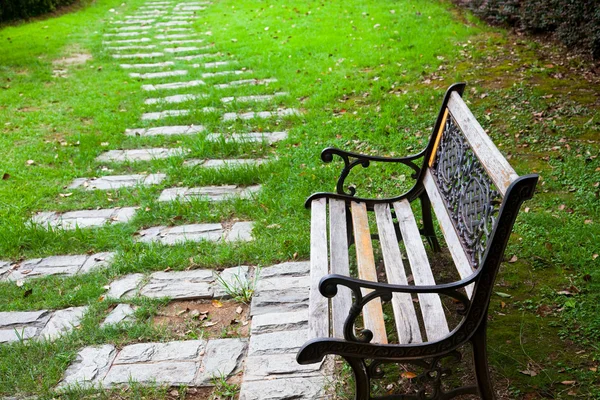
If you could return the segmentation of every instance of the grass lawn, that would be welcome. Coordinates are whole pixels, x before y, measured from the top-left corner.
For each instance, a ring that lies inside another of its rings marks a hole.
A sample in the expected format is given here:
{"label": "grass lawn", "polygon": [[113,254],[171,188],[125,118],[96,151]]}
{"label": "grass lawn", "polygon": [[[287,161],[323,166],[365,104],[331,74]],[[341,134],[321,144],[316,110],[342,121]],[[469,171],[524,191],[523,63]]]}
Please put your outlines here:
{"label": "grass lawn", "polygon": [[[538,172],[541,176],[537,194],[520,215],[501,270],[490,310],[488,344],[496,387],[506,399],[569,398],[600,398],[600,309],[600,159],[600,83],[581,60],[552,47],[488,27],[445,1],[385,0],[369,3],[356,0],[320,2],[215,0],[192,26],[230,65],[219,69],[252,69],[238,77],[205,78],[207,84],[251,77],[278,79],[270,85],[220,89],[198,86],[179,93],[208,94],[171,108],[217,107],[220,113],[271,110],[281,106],[302,109],[302,116],[241,122],[223,122],[217,113],[196,113],[163,121],[168,125],[203,124],[209,132],[289,131],[289,139],[274,145],[209,142],[200,135],[138,138],[124,135],[125,129],[161,125],[139,119],[143,113],[162,110],[162,105],[143,105],[146,98],[172,95],[171,91],[143,92],[141,80],[130,76],[101,44],[111,19],[134,13],[144,0],[91,0],[70,14],[0,28],[0,225],[0,260],[17,260],[56,255],[117,251],[116,259],[109,269],[77,277],[28,280],[23,286],[0,282],[0,311],[52,309],[86,305],[91,306],[79,330],[53,343],[19,343],[0,346],[0,395],[33,394],[47,397],[82,346],[106,343],[123,344],[172,338],[171,333],[153,326],[150,319],[165,302],[137,299],[136,323],[129,329],[97,328],[111,305],[103,301],[104,285],[126,273],[269,264],[309,257],[309,212],[302,207],[306,197],[316,191],[333,191],[340,165],[323,164],[318,156],[323,147],[334,146],[359,152],[401,156],[421,150],[427,140],[445,90],[452,82],[467,81],[467,102],[490,135],[519,173]],[[232,221],[236,219],[256,221],[253,242],[234,244],[192,243],[174,246],[136,244],[134,233],[150,226]],[[106,150],[178,146],[190,150],[185,158],[274,158],[269,164],[219,172],[183,166],[183,157],[135,163],[100,163],[94,158]],[[29,223],[34,212],[78,210],[118,206],[141,207],[132,222],[93,229],[51,230]],[[227,185],[263,185],[256,201],[232,200],[210,205],[205,202],[161,203],[156,200],[163,189],[175,186]],[[75,178],[148,172],[168,175],[159,185],[107,191],[66,189]],[[352,180],[363,194],[379,195],[395,193],[410,184],[407,171],[374,166],[358,172]],[[116,398],[174,398],[170,390],[133,388],[104,394]],[[220,102],[220,97],[289,92],[266,105]],[[185,80],[201,79],[204,68],[189,68],[190,61],[178,61],[171,69],[189,69]],[[61,58],[90,56],[84,63],[61,65]],[[395,377],[381,386],[402,385],[404,379]],[[82,398],[84,392],[72,392],[64,398]],[[341,397],[348,388],[342,383],[337,388]],[[160,82],[183,80],[177,76]]]}

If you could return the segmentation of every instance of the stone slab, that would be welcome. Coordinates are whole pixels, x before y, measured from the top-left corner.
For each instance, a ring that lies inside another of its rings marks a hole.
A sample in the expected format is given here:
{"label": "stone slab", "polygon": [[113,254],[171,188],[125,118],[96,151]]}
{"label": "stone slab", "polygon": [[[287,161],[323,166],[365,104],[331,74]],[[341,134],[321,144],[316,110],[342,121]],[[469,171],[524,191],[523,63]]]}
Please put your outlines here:
{"label": "stone slab", "polygon": [[252,381],[278,379],[288,377],[296,378],[321,375],[320,370],[322,363],[318,363],[305,365],[300,365],[296,360],[296,352],[291,353],[281,354],[248,357],[245,364],[244,382]]}
{"label": "stone slab", "polygon": [[212,378],[227,377],[239,371],[246,350],[247,344],[246,339],[234,338],[222,339],[209,340],[208,342],[199,373],[195,381],[195,385],[200,386],[210,386]]}
{"label": "stone slab", "polygon": [[136,59],[149,58],[160,57],[164,55],[163,53],[157,52],[154,52],[150,53],[146,53],[124,54],[113,54],[112,57],[118,59]]}
{"label": "stone slab", "polygon": [[155,38],[158,39],[176,39],[187,38],[197,36],[194,34],[170,34],[164,35],[166,34],[162,34],[160,35],[156,35]]}
{"label": "stone slab", "polygon": [[109,33],[105,33],[104,36],[107,37],[128,37],[135,36],[144,35],[148,34],[148,31],[141,31],[139,32],[129,32]]}
{"label": "stone slab", "polygon": [[133,316],[135,309],[131,305],[127,304],[118,304],[108,315],[100,325],[100,327],[104,327],[110,325],[114,325],[125,322],[129,322],[133,321]]}
{"label": "stone slab", "polygon": [[127,45],[123,46],[106,46],[105,49],[108,50],[116,51],[137,50],[145,50],[154,49],[158,46],[154,45]]}
{"label": "stone slab", "polygon": [[192,81],[180,82],[166,83],[162,84],[146,85],[142,85],[142,89],[146,91],[168,90],[200,86],[205,84],[205,82],[201,80],[194,80]]}
{"label": "stone slab", "polygon": [[199,361],[204,349],[206,348],[206,341],[202,340],[190,340],[186,341],[178,341],[162,343],[139,343],[126,346],[121,350],[115,359],[113,365],[126,364],[156,362],[188,362]]}
{"label": "stone slab", "polygon": [[188,25],[192,23],[188,21],[167,21],[169,22],[164,22],[156,23],[155,26],[158,27],[164,27],[179,26]]}
{"label": "stone slab", "polygon": [[222,84],[218,84],[214,85],[215,88],[220,89],[225,89],[240,86],[267,85],[271,83],[277,82],[277,79],[273,78],[267,79],[249,79],[234,81]]}
{"label": "stone slab", "polygon": [[278,332],[266,333],[252,336],[249,347],[248,356],[267,355],[274,354],[295,353],[308,339],[308,329],[304,330],[284,331]]}
{"label": "stone slab", "polygon": [[75,360],[67,369],[62,380],[57,388],[66,388],[70,386],[76,386],[81,388],[96,387],[105,377],[117,353],[116,348],[112,345],[107,344],[100,346],[86,347],[79,351]]}
{"label": "stone slab", "polygon": [[177,125],[175,126],[162,126],[160,127],[146,128],[126,129],[125,135],[130,136],[140,136],[144,137],[149,136],[159,136],[182,135],[188,135],[200,133],[205,131],[205,127],[200,125]]}
{"label": "stone slab", "polygon": [[146,38],[126,39],[107,41],[103,41],[103,44],[106,45],[125,44],[132,43],[144,43],[149,42],[152,40],[149,38],[144,37]]}
{"label": "stone slab", "polygon": [[120,64],[121,67],[125,69],[129,69],[148,68],[162,68],[175,65],[174,64],[174,62],[170,61],[166,61],[164,62],[152,63],[130,64]]}
{"label": "stone slab", "polygon": [[151,26],[147,25],[138,25],[134,26],[127,26],[114,28],[114,31],[121,32],[139,31],[146,30],[151,28]]}
{"label": "stone slab", "polygon": [[206,41],[203,39],[182,39],[180,40],[171,40],[163,41],[162,40],[161,45],[177,45],[193,43],[202,43]]}
{"label": "stone slab", "polygon": [[198,6],[187,6],[189,7],[184,7],[176,8],[177,10],[188,11],[201,11],[206,10],[206,7]]}
{"label": "stone slab", "polygon": [[254,95],[248,96],[228,97],[220,98],[221,102],[226,103],[230,103],[234,102],[238,103],[255,102],[267,102],[275,99],[278,97],[283,97],[289,94],[286,92],[276,92],[275,94],[269,95]]}
{"label": "stone slab", "polygon": [[128,19],[120,21],[115,21],[111,22],[112,24],[119,25],[148,24],[150,24],[156,21],[155,19]]}
{"label": "stone slab", "polygon": [[168,201],[189,201],[193,199],[212,201],[222,201],[237,197],[245,199],[251,197],[251,195],[259,191],[261,187],[260,185],[256,185],[245,187],[241,187],[234,185],[224,185],[220,186],[213,186],[190,188],[184,187],[170,188],[163,190],[157,201],[165,202]]}
{"label": "stone slab", "polygon": [[53,340],[71,331],[74,327],[78,327],[84,314],[87,310],[86,305],[81,307],[71,307],[66,309],[58,310],[54,312],[44,328],[40,331],[39,336],[49,340]]}
{"label": "stone slab", "polygon": [[189,72],[186,70],[171,70],[173,71],[168,71],[149,73],[129,73],[129,76],[133,78],[148,79],[152,79],[169,77],[186,75]]}
{"label": "stone slab", "polygon": [[9,329],[0,329],[0,343],[5,343],[16,342],[22,340],[27,340],[33,338],[37,336],[40,328],[28,326],[23,327],[17,327]]}
{"label": "stone slab", "polygon": [[172,227],[159,226],[146,229],[139,232],[138,239],[139,242],[149,243],[153,242],[167,245],[171,245],[183,243],[187,241],[191,241],[196,242],[204,240],[213,241],[220,241],[224,233],[221,224],[191,224]]}
{"label": "stone slab", "polygon": [[184,160],[184,165],[190,167],[194,167],[198,166],[204,168],[230,168],[251,167],[258,166],[263,164],[268,161],[265,159],[190,159],[185,161]]}
{"label": "stone slab", "polygon": [[236,222],[231,229],[227,234],[225,238],[225,242],[248,241],[252,241],[252,233],[254,222],[250,221],[243,221],[241,222]]}
{"label": "stone slab", "polygon": [[188,150],[181,148],[149,148],[147,149],[115,150],[108,151],[96,157],[96,161],[101,162],[124,162],[129,161],[133,162],[138,161],[150,161],[156,159],[165,159],[171,157],[183,156]]}
{"label": "stone slab", "polygon": [[[202,67],[206,69],[217,68],[222,66],[226,66],[231,64],[231,62],[229,61],[216,61],[214,62],[210,62],[202,64],[193,64],[192,67],[197,68],[202,68]],[[220,56],[222,54],[218,53],[213,53],[212,55],[216,56]]]}
{"label": "stone slab", "polygon": [[144,278],[144,275],[140,273],[126,275],[110,283],[108,292],[106,293],[106,297],[109,298],[119,299],[124,298],[131,298],[137,295],[140,285]]}
{"label": "stone slab", "polygon": [[208,141],[217,142],[222,140],[226,143],[238,142],[241,143],[247,143],[264,142],[271,144],[286,139],[288,136],[287,132],[283,131],[284,132],[257,132],[230,134],[225,135],[217,133],[208,134],[204,139]]}
{"label": "stone slab", "polygon": [[114,256],[114,253],[107,252],[103,253],[98,253],[90,256],[84,255],[50,256],[52,257],[41,258],[25,261],[19,264],[13,264],[8,274],[4,278],[9,281],[15,281],[45,276],[56,275],[62,275],[69,276],[81,273],[87,273],[93,270],[104,267],[109,264]]}
{"label": "stone slab", "polygon": [[242,113],[225,113],[222,118],[223,121],[246,120],[257,118],[261,118],[263,119],[277,117],[298,116],[302,114],[296,109],[279,109],[275,111],[250,112]]}
{"label": "stone slab", "polygon": [[[239,266],[225,269],[219,275],[219,279],[217,279],[214,285],[214,290],[213,297],[225,298],[230,297],[230,291],[236,293],[246,288],[249,288],[250,283],[248,279],[249,271],[249,266]],[[229,290],[225,288],[229,288]]]}
{"label": "stone slab", "polygon": [[[175,60],[188,61],[205,58],[215,57],[219,55],[219,53],[200,53],[198,54],[188,55],[182,56],[178,56],[174,57]],[[201,49],[206,49],[210,48],[210,46],[206,46]]]}
{"label": "stone slab", "polygon": [[213,297],[213,283],[215,279],[211,270],[192,270],[190,271],[162,272],[153,273],[150,277],[149,281],[140,291],[140,295],[151,298],[157,298],[168,297],[174,299],[204,299]]}
{"label": "stone slab", "polygon": [[260,274],[261,279],[266,279],[275,277],[294,276],[307,276],[310,272],[310,261],[300,261],[298,262],[285,262],[261,269]]}
{"label": "stone slab", "polygon": [[37,311],[22,311],[4,312],[0,312],[0,328],[4,329],[7,328],[12,328],[25,325],[34,325],[41,326],[45,325],[48,320],[50,316],[49,311],[45,310],[41,310]]}
{"label": "stone slab", "polygon": [[79,228],[98,227],[109,224],[124,223],[128,222],[135,214],[137,207],[125,207],[121,208],[90,210],[86,210],[67,212],[62,214],[55,212],[44,212],[36,214],[32,219],[32,222],[39,224],[45,227],[49,225],[50,227],[68,230]]}
{"label": "stone slab", "polygon": [[257,315],[252,318],[251,333],[252,335],[280,331],[306,329],[308,328],[308,309],[300,309],[302,310],[287,312],[279,312]]}
{"label": "stone slab", "polygon": [[207,98],[208,96],[204,94],[179,94],[181,95],[176,95],[163,97],[159,98],[149,98],[144,101],[144,104],[149,104],[147,105],[162,103],[180,103],[194,100],[198,99]]}
{"label": "stone slab", "polygon": [[107,176],[96,178],[78,178],[68,187],[69,189],[82,188],[89,191],[92,190],[111,190],[130,187],[141,186],[148,186],[158,184],[166,178],[166,174],[162,174],[150,174],[146,175],[142,174]]}
{"label": "stone slab", "polygon": [[162,119],[170,117],[185,116],[190,114],[190,110],[184,109],[179,110],[166,110],[158,112],[154,112],[146,113],[142,114],[141,119],[144,120],[155,120]]}
{"label": "stone slab", "polygon": [[225,76],[234,75],[240,75],[246,73],[251,73],[254,71],[250,70],[232,70],[230,71],[226,71],[210,72],[202,73],[202,78],[209,78]]}
{"label": "stone slab", "polygon": [[270,380],[261,380],[244,382],[241,386],[239,400],[279,400],[284,399],[307,400],[315,400],[325,398],[325,392],[324,388],[326,383],[324,378],[320,376],[314,376],[312,377],[293,377]]}
{"label": "stone slab", "polygon": [[128,364],[113,365],[103,381],[103,385],[107,387],[118,385],[127,384],[132,381],[144,384],[166,384],[172,386],[185,385],[190,386],[192,385],[198,369],[198,362],[158,362],[156,363]]}

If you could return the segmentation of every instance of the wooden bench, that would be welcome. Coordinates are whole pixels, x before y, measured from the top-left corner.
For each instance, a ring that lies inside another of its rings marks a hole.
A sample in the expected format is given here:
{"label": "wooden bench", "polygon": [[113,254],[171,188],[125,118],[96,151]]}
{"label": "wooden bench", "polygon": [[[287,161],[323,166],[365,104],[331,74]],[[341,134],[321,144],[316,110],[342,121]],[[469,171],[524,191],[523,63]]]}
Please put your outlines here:
{"label": "wooden bench", "polygon": [[[337,184],[337,193],[315,193],[305,203],[311,209],[311,282],[309,306],[309,341],[298,351],[297,360],[300,364],[319,363],[328,353],[342,356],[352,368],[355,377],[356,399],[371,399],[371,382],[382,377],[392,364],[404,365],[406,371],[419,371],[410,383],[420,387],[416,393],[389,395],[389,399],[446,399],[469,394],[486,399],[495,398],[488,370],[486,350],[486,327],[488,307],[496,275],[521,204],[532,197],[538,178],[535,174],[519,176],[489,138],[462,99],[465,84],[455,84],[448,89],[427,147],[416,155],[400,158],[388,158],[352,153],[329,147],[320,154],[324,162],[331,162],[334,155],[341,157],[345,165]],[[402,163],[414,170],[415,185],[398,197],[379,199],[357,197],[354,188],[344,189],[345,179],[353,168],[359,165],[367,168],[370,162]],[[460,348],[467,343],[472,344],[474,384],[449,388],[443,381],[451,372],[447,365],[461,356]],[[437,284],[434,272],[440,268],[436,263],[431,269],[431,256],[440,250],[432,210],[458,275],[452,282]],[[377,271],[373,249],[378,245],[383,258],[384,274]],[[376,222],[377,233],[371,234],[369,221]],[[433,251],[428,256],[423,238],[427,240]],[[356,266],[357,277],[350,276],[350,265]],[[383,308],[392,314],[386,324]],[[415,218],[414,210],[421,211]]]}

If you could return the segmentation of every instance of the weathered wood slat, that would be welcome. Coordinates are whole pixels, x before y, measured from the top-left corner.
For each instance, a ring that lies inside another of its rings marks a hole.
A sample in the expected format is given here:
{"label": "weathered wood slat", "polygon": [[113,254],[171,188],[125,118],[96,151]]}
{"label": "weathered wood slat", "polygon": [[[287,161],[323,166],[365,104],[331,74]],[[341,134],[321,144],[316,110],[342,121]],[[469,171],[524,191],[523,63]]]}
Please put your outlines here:
{"label": "weathered wood slat", "polygon": [[[455,227],[452,221],[449,213],[444,203],[438,188],[435,183],[429,169],[427,169],[424,178],[424,185],[443,234],[452,257],[461,278],[466,278],[472,274],[473,270],[470,264],[469,259],[462,245]],[[474,284],[465,287],[468,297],[471,298],[474,286]]]}
{"label": "weathered wood slat", "polygon": [[448,103],[448,109],[461,129],[468,142],[492,180],[502,195],[504,195],[509,185],[519,176],[510,165],[483,129],[461,97],[457,92],[453,92]]}
{"label": "weathered wood slat", "polygon": [[[352,202],[351,206],[355,243],[357,256],[358,272],[360,279],[377,282],[377,277],[372,244],[370,234],[366,205],[363,203]],[[387,336],[383,316],[382,305],[380,299],[374,299],[363,308],[363,316],[365,327],[369,329],[373,332],[373,338],[372,343],[387,344]],[[368,293],[372,290],[364,290],[363,295]]]}
{"label": "weathered wood slat", "polygon": [[[374,208],[377,222],[379,238],[382,250],[388,283],[393,284],[404,285],[408,284],[400,250],[390,210],[389,204],[377,204]],[[417,343],[421,343],[422,339],[415,308],[411,295],[407,293],[394,293],[392,300],[395,322],[399,339],[399,343],[404,344]]]}
{"label": "weathered wood slat", "polygon": [[[394,203],[394,207],[415,283],[415,285],[435,285],[435,281],[432,273],[423,242],[420,235],[416,221],[409,203],[406,199]],[[427,293],[418,295],[428,341],[433,341],[438,340],[444,337],[449,333],[449,329],[441,301],[439,295]]]}
{"label": "weathered wood slat", "polygon": [[[330,198],[329,203],[330,235],[330,269],[331,273],[349,276],[349,266],[348,241],[346,219],[346,206],[344,201]],[[348,315],[352,302],[352,298],[351,291],[345,287],[339,286],[337,295],[332,298],[332,319],[333,337],[340,338],[344,338],[343,328],[345,320]]]}
{"label": "weathered wood slat", "polygon": [[310,279],[311,283],[309,295],[309,338],[329,337],[329,303],[327,298],[323,297],[319,291],[318,286],[321,278],[328,274],[327,224],[326,209],[326,199],[321,199],[313,200],[311,206],[311,239],[310,262]]}

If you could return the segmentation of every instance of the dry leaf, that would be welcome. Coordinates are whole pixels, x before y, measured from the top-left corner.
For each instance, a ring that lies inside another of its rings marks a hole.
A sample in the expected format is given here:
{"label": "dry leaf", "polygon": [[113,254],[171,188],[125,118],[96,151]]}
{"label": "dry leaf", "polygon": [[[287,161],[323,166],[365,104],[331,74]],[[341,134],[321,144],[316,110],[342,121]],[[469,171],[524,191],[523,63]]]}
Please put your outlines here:
{"label": "dry leaf", "polygon": [[10,178],[10,174],[6,173],[4,173],[2,177],[2,180],[8,180]]}
{"label": "dry leaf", "polygon": [[213,326],[217,324],[216,322],[207,322],[202,326],[206,327],[210,327]]}
{"label": "dry leaf", "polygon": [[508,262],[511,263],[513,263],[517,261],[518,259],[519,258],[515,255],[514,254]]}
{"label": "dry leaf", "polygon": [[223,305],[221,301],[215,299],[211,302],[213,306],[214,307],[219,308],[223,307]]}
{"label": "dry leaf", "polygon": [[74,193],[60,193],[59,196],[62,197],[69,197]]}
{"label": "dry leaf", "polygon": [[495,292],[497,295],[503,298],[510,298],[513,296],[511,295],[506,293],[500,292]]}
{"label": "dry leaf", "polygon": [[523,370],[519,372],[525,375],[527,375],[533,377],[537,376],[537,373],[535,371],[531,370]]}
{"label": "dry leaf", "polygon": [[402,372],[401,377],[405,379],[412,379],[418,376],[416,375],[418,374],[413,373],[415,372],[411,372],[405,371],[407,372]]}
{"label": "dry leaf", "polygon": [[565,380],[567,381],[562,381],[561,384],[566,385],[572,385],[576,384],[576,381],[570,380]]}

